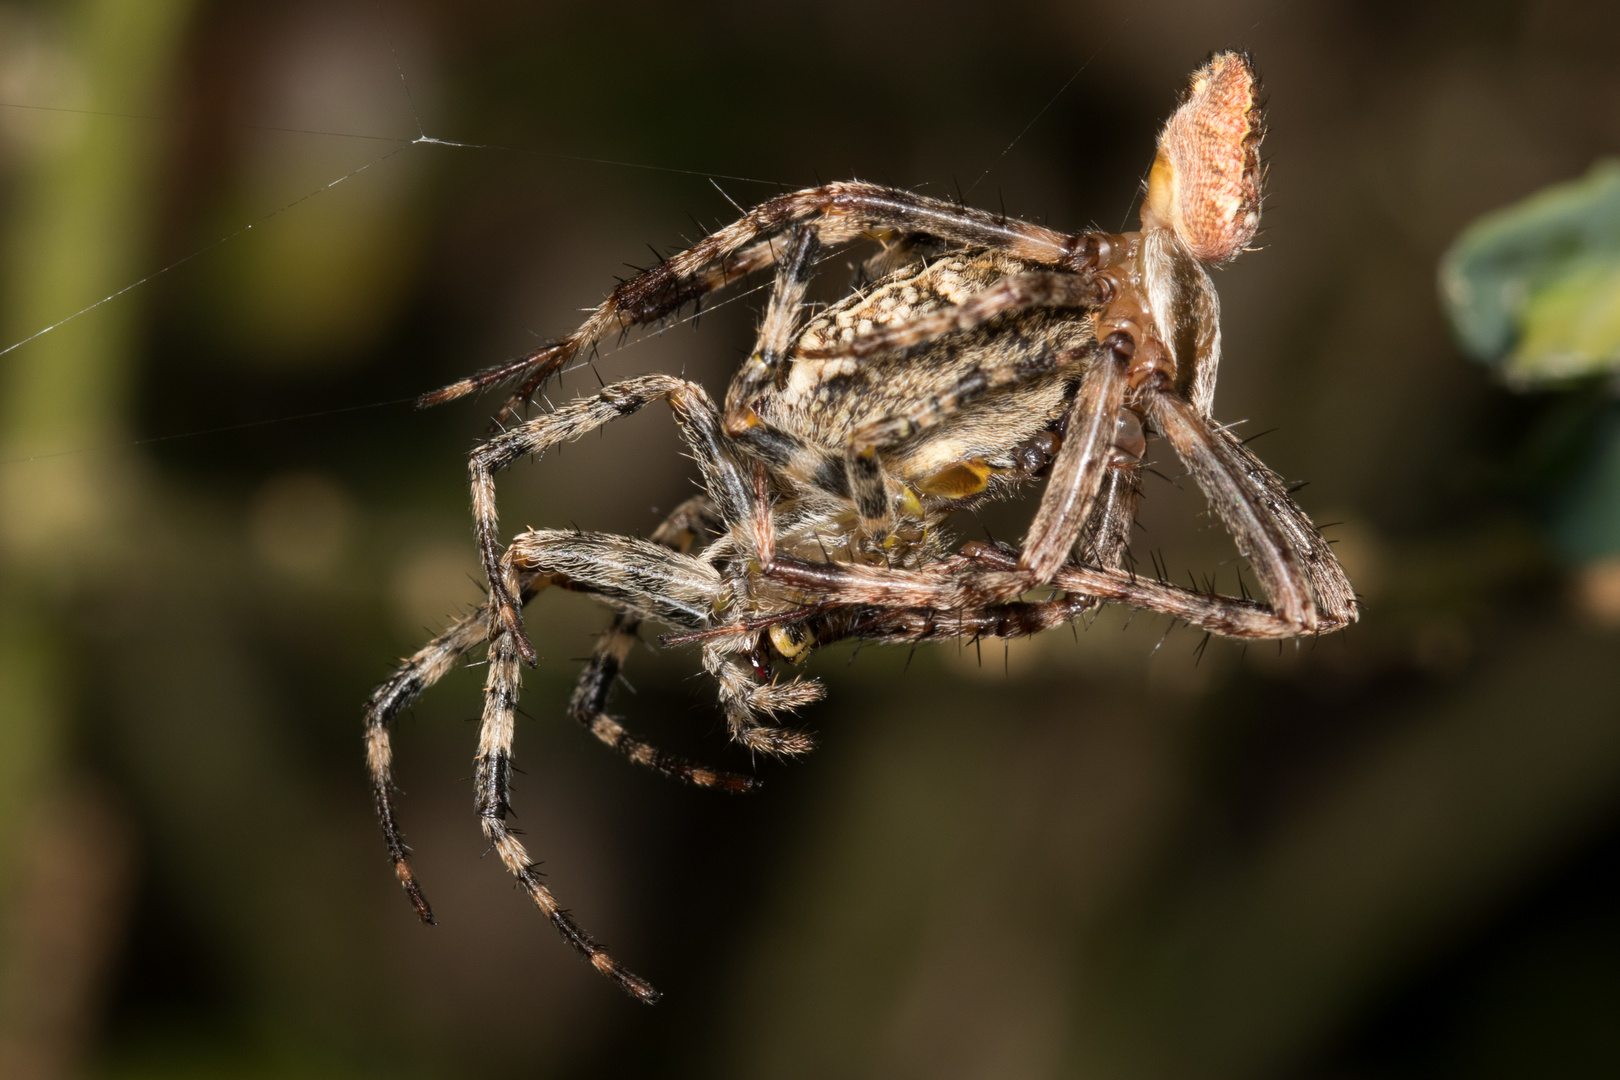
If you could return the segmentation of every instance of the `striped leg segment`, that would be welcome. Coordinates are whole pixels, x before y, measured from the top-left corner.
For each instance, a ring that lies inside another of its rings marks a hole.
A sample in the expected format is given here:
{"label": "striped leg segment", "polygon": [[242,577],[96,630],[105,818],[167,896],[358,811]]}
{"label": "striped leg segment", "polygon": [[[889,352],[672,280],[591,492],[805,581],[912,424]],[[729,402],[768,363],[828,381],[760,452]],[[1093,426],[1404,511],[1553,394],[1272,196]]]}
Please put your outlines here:
{"label": "striped leg segment", "polygon": [[[1213,633],[1238,638],[1287,638],[1339,629],[1354,619],[1354,609],[1318,624],[1314,631],[1303,631],[1298,621],[1258,601],[1219,595],[1140,577],[1119,568],[1099,569],[1070,563],[1060,568],[1049,583],[1037,582],[1030,572],[1017,570],[1016,551],[969,544],[980,568],[950,575],[849,564],[812,563],[779,556],[772,569],[773,579],[801,590],[807,604],[854,605],[905,613],[888,615],[876,610],[861,613],[839,636],[891,638],[875,628],[893,626],[919,632],[919,637],[895,636],[892,640],[918,640],[979,632],[999,636],[1019,636],[1036,630],[1017,630],[1009,635],[993,628],[1001,618],[1011,619],[1003,625],[1016,628],[1024,611],[1071,612],[1038,629],[1057,625],[1087,607],[1102,603],[1121,603],[1166,614]],[[1006,602],[1005,598],[1047,583],[1068,594],[1056,607]]]}
{"label": "striped leg segment", "polygon": [[[760,783],[754,777],[706,768],[666,753],[630,735],[619,721],[605,713],[609,695],[635,642],[642,619],[630,612],[617,612],[582,671],[570,703],[570,714],[599,740],[636,763],[690,784],[738,792],[754,790]],[[685,556],[697,540],[717,531],[721,524],[708,497],[699,495],[684,502],[649,536],[651,541]]]}
{"label": "striped leg segment", "polygon": [[[400,831],[393,804],[392,751],[389,726],[393,719],[451,670],[463,656],[486,640],[490,609],[486,604],[460,619],[401,664],[392,677],[375,689],[365,708],[365,733],[367,760],[377,814],[397,876],[422,921],[431,925],[435,921],[430,907],[414,875],[409,860],[409,850]],[[529,581],[524,581],[520,596],[532,596]]]}
{"label": "striped leg segment", "polygon": [[607,714],[606,705],[612,686],[637,638],[636,632],[642,620],[633,614],[619,613],[599,641],[594,653],[583,669],[570,704],[570,714],[598,739],[633,762],[683,782],[735,792],[748,792],[760,786],[759,781],[751,776],[707,768],[666,753],[630,735],[618,720]]}
{"label": "striped leg segment", "polygon": [[617,328],[654,322],[749,272],[774,264],[785,245],[771,238],[799,224],[814,224],[821,243],[835,245],[854,240],[870,230],[895,230],[907,235],[924,234],[960,246],[1000,249],[1026,261],[1060,269],[1079,269],[1091,257],[1085,235],[1067,235],[1040,226],[944,201],[862,182],[842,182],[782,195],[760,204],[736,221],[619,286],[574,332],[519,359],[449,385],[420,399],[423,407],[442,403],[511,379],[524,380],[502,411],[502,418],[521,405],[574,357]]}
{"label": "striped leg segment", "polygon": [[476,534],[497,615],[506,631],[512,634],[522,660],[533,665],[536,656],[523,631],[521,614],[513,586],[502,573],[494,474],[526,455],[539,455],[552,446],[577,439],[617,418],[633,414],[656,400],[667,400],[703,475],[703,487],[722,521],[729,525],[749,520],[753,513],[754,484],[750,475],[740,468],[727,448],[715,405],[701,386],[675,377],[655,374],[629,379],[611,385],[591,397],[578,399],[488,441],[473,452],[469,465]]}
{"label": "striped leg segment", "polygon": [[735,741],[751,750],[780,758],[796,756],[812,750],[815,743],[809,734],[796,730],[769,726],[762,720],[781,712],[790,712],[821,699],[825,693],[824,686],[812,680],[795,679],[784,682],[759,682],[749,668],[730,652],[710,644],[703,648],[704,669],[715,678],[731,736]]}
{"label": "striped leg segment", "polygon": [[624,968],[572,918],[542,881],[523,844],[513,834],[508,825],[512,749],[520,675],[518,653],[510,634],[503,634],[490,645],[486,694],[475,773],[476,805],[483,832],[509,872],[565,940],[593,966],[638,1000],[651,1005],[661,996],[649,983]]}

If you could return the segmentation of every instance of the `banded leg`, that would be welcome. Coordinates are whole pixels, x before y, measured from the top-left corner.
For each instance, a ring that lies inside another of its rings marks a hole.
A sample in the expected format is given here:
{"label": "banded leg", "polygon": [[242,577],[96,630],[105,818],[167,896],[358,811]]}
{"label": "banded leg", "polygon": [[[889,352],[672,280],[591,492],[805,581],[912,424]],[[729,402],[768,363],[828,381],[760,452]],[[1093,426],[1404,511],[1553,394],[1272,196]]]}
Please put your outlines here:
{"label": "banded leg", "polygon": [[797,333],[801,310],[820,246],[819,235],[810,224],[795,227],[786,241],[753,353],[737,374],[728,390],[725,405],[725,422],[728,433],[737,436],[739,427],[746,429],[750,403],[760,394],[780,387],[787,374],[789,353]]}
{"label": "banded leg", "polygon": [[619,721],[605,712],[609,694],[627,656],[637,639],[636,630],[642,621],[638,616],[622,612],[617,614],[584,667],[569,706],[570,715],[599,740],[631,761],[667,776],[699,787],[712,787],[733,792],[744,792],[756,789],[760,783],[751,776],[707,768],[667,753],[631,735]]}
{"label": "banded leg", "polygon": [[761,397],[781,387],[790,369],[790,351],[797,334],[802,303],[820,246],[818,233],[811,225],[796,226],[785,246],[754,350],[727,390],[723,425],[730,441],[758,461],[798,481],[826,490],[830,479],[835,492],[843,488],[843,464],[841,456],[763,420],[753,407]]}
{"label": "banded leg", "polygon": [[525,401],[572,358],[616,328],[656,321],[751,270],[771,265],[779,253],[763,239],[797,224],[815,223],[822,244],[848,243],[869,230],[895,230],[905,234],[925,234],[957,245],[1002,250],[1030,263],[1075,271],[1095,261],[1097,246],[1084,235],[1069,235],[998,215],[863,182],[842,182],[778,196],[755,207],[738,220],[622,284],[569,335],[511,363],[497,366],[424,396],[418,403],[425,406],[446,402],[508,379],[524,379],[502,411],[503,417]]}
{"label": "banded leg", "polygon": [[487,639],[488,612],[482,607],[430,641],[422,650],[406,660],[391,678],[379,686],[368,701],[365,710],[366,755],[376,811],[397,877],[421,920],[430,925],[436,923],[430,907],[409,864],[409,849],[404,841],[392,803],[393,788],[390,722],[426,689],[445,675],[462,655]]}
{"label": "banded leg", "polygon": [[[367,761],[378,818],[397,875],[420,919],[431,926],[435,922],[430,906],[415,877],[393,804],[392,751],[389,724],[424,692],[442,678],[467,653],[487,640],[491,608],[486,603],[462,618],[401,664],[392,677],[376,689],[364,708]],[[594,735],[636,762],[688,782],[732,790],[748,790],[757,783],[752,778],[693,766],[630,736],[610,718],[586,715],[580,707],[588,686],[599,689],[603,702],[616,674],[595,658],[583,673],[571,710]],[[698,535],[712,530],[715,520],[713,509],[704,496],[693,496],[674,511],[651,536],[652,541],[676,550],[687,548]],[[547,582],[530,573],[520,578],[522,603],[528,603]],[[614,630],[633,635],[639,622],[621,613],[615,617]]]}
{"label": "banded leg", "polygon": [[599,971],[637,999],[651,1005],[661,996],[651,985],[626,969],[572,919],[541,879],[523,844],[513,835],[508,825],[512,744],[520,679],[519,655],[510,633],[499,636],[490,646],[485,701],[475,773],[476,807],[484,834],[507,869],[566,941]]}
{"label": "banded leg", "polygon": [[1026,637],[1062,626],[1104,603],[1117,602],[1183,620],[1193,626],[1221,636],[1243,639],[1272,639],[1298,636],[1295,628],[1257,601],[1205,594],[1164,583],[1086,568],[1064,567],[1057,576],[1069,585],[1084,585],[1089,591],[1071,591],[1044,601],[1007,601],[951,610],[928,608],[869,608],[840,630],[839,636],[888,643],[909,643],[967,637]]}
{"label": "banded leg", "polygon": [[[367,762],[377,814],[397,876],[422,921],[430,925],[435,923],[431,908],[415,878],[393,805],[392,752],[389,726],[395,718],[452,669],[461,657],[487,640],[491,606],[485,604],[460,619],[401,664],[392,677],[376,688],[365,706],[365,734]],[[522,579],[520,595],[525,602],[533,595],[532,581]]]}
{"label": "banded leg", "polygon": [[[630,735],[618,721],[606,713],[607,701],[613,684],[637,638],[641,617],[627,612],[617,612],[583,669],[570,702],[570,714],[599,740],[632,761],[676,779],[699,786],[715,787],[738,792],[753,790],[759,784],[753,777],[705,768],[666,753]],[[675,510],[649,538],[679,554],[685,554],[697,536],[714,524],[713,510],[705,496],[694,496]]]}
{"label": "banded leg", "polygon": [[[801,591],[799,599],[807,606],[821,602],[886,609],[914,609],[902,622],[912,626],[931,618],[936,626],[945,627],[980,612],[1007,604],[1006,598],[1046,583],[1070,595],[1063,603],[1094,606],[1100,602],[1115,602],[1167,614],[1222,636],[1241,638],[1284,638],[1331,631],[1354,621],[1355,611],[1322,618],[1311,631],[1302,630],[1297,620],[1258,601],[1218,595],[1139,577],[1121,569],[1104,569],[1068,564],[1060,568],[1048,583],[1037,582],[1031,573],[1017,569],[1017,553],[972,543],[963,547],[980,568],[946,576],[846,563],[828,564],[778,557],[773,568],[773,580]],[[869,612],[867,617],[881,624],[883,617]]]}
{"label": "banded leg", "polygon": [[[1067,623],[1102,602],[1118,602],[1173,617],[1210,633],[1237,639],[1280,639],[1299,636],[1297,625],[1256,600],[1203,593],[1168,583],[1139,578],[1118,569],[1103,570],[1071,564],[1060,568],[1053,583],[1065,593],[1045,601],[992,603],[955,609],[870,607],[817,644],[848,637],[892,643],[986,636],[1007,638],[1029,636]],[[964,546],[964,553],[994,573],[1017,566],[1017,553],[1006,548],[974,543]],[[1321,628],[1323,632],[1344,626],[1351,618]]]}
{"label": "banded leg", "polygon": [[715,406],[700,385],[657,373],[613,383],[594,396],[576,400],[494,438],[474,451],[469,464],[476,534],[497,615],[505,629],[513,635],[521,657],[532,666],[536,656],[523,630],[521,613],[513,589],[502,573],[494,474],[524,456],[540,454],[553,445],[577,439],[615,419],[635,413],[653,401],[666,399],[702,473],[704,487],[722,521],[729,526],[751,518],[754,493],[752,477],[744,475],[727,449]]}
{"label": "banded leg", "polygon": [[824,686],[813,680],[795,679],[782,683],[757,681],[747,665],[737,659],[737,652],[752,652],[759,635],[754,630],[723,647],[715,643],[705,644],[702,653],[705,670],[716,680],[720,700],[732,739],[751,750],[782,758],[806,753],[815,746],[812,737],[801,731],[767,726],[760,718],[792,711],[821,699],[825,693]]}

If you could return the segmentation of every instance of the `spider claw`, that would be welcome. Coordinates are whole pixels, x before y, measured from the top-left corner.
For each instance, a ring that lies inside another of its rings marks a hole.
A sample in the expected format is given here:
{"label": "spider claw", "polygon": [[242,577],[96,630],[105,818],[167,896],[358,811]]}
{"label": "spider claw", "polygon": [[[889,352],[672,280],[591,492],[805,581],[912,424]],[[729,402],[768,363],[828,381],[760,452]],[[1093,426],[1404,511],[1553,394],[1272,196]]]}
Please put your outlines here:
{"label": "spider claw", "polygon": [[452,401],[472,393],[477,387],[477,380],[469,378],[460,380],[436,390],[422,394],[416,399],[415,406],[419,409],[424,409]]}
{"label": "spider claw", "polygon": [[663,994],[645,980],[609,961],[611,968],[598,963],[592,958],[593,966],[618,984],[623,990],[643,1003],[650,1005],[655,1004],[662,998]]}
{"label": "spider claw", "polygon": [[425,896],[415,878],[408,861],[399,857],[395,862],[395,872],[420,920],[426,925],[436,925],[436,920]]}

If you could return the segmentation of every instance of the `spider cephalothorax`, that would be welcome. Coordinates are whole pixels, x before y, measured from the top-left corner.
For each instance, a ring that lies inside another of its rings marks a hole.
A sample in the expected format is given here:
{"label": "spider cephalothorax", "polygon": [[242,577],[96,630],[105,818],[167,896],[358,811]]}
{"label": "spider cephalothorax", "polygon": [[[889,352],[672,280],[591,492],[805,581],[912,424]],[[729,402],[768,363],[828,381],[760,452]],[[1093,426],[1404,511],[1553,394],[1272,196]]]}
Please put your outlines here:
{"label": "spider cephalothorax", "polygon": [[[486,834],[508,868],[573,946],[632,994],[651,1002],[657,995],[578,928],[539,879],[505,819],[520,665],[535,658],[522,626],[521,607],[549,585],[593,593],[618,612],[579,681],[570,712],[602,740],[643,765],[699,785],[746,791],[752,779],[680,762],[633,738],[605,710],[608,692],[644,618],[673,627],[666,644],[698,643],[736,742],[781,757],[810,749],[809,737],[771,721],[821,696],[815,681],[777,678],[772,670],[842,638],[883,641],[1038,633],[1108,601],[1165,613],[1213,633],[1242,638],[1282,638],[1333,631],[1357,618],[1354,595],[1330,548],[1275,475],[1210,416],[1220,355],[1219,301],[1204,266],[1233,259],[1256,231],[1260,207],[1258,86],[1247,56],[1223,52],[1201,69],[1161,134],[1137,233],[1073,235],[902,191],[851,181],[779,196],[619,287],[572,335],[424,398],[436,404],[509,379],[522,379],[501,418],[523,406],[563,365],[611,329],[656,321],[751,272],[775,265],[775,282],[755,347],[718,406],[698,384],[658,373],[624,380],[507,430],[476,449],[470,463],[476,529],[491,598],[408,660],[368,703],[368,750],[377,804],[397,872],[423,919],[432,921],[392,814],[388,722],[470,650],[488,642],[486,700],[477,761],[477,808]],[[500,544],[493,474],[661,400],[669,405],[700,468],[703,489],[645,540],[576,530],[530,530]],[[1168,440],[1247,559],[1269,604],[1139,579],[1124,566],[1147,434]],[[943,525],[951,513],[1042,479],[1047,487],[1022,549],[974,543],[957,548]],[[805,321],[805,291],[820,252],[861,238],[883,243],[857,290]],[[1041,585],[1056,590],[1040,601],[1020,598]]]}

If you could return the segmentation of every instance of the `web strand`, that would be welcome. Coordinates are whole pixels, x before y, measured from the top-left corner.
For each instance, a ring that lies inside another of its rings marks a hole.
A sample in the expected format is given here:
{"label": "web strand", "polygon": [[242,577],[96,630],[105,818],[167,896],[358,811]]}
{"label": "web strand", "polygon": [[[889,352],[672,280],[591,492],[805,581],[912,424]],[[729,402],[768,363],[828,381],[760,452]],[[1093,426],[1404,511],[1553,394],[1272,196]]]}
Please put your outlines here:
{"label": "web strand", "polygon": [[417,399],[413,396],[365,404],[195,430],[181,433],[39,453],[0,461],[0,468],[83,454],[129,449],[143,446],[173,442],[192,438],[264,427],[413,403]]}
{"label": "web strand", "polygon": [[[312,135],[361,140],[380,141],[406,144],[415,140],[400,137],[258,124],[238,123],[229,126],[240,130]],[[171,123],[170,119],[161,116],[11,102],[0,102],[0,108],[58,113],[120,119],[139,120],[165,124]]]}
{"label": "web strand", "polygon": [[1128,13],[1124,19],[1086,59],[1060,88],[1036,113],[1003,150],[984,170],[963,194],[971,194],[1010,153],[1014,148],[1045,114],[1068,90],[1079,77],[1112,42],[1131,20]]}
{"label": "web strand", "polygon": [[419,111],[404,70],[392,32],[389,28],[383,8],[382,0],[377,0],[376,5],[377,16],[390,51],[398,77],[414,122],[418,140],[426,136]]}
{"label": "web strand", "polygon": [[171,263],[133,282],[14,343],[0,350],[1,357],[118,298],[148,282],[167,274],[171,271],[279,216],[347,180],[410,148],[411,144],[407,143],[376,158],[340,176],[317,189],[304,195]]}
{"label": "web strand", "polygon": [[[417,135],[408,137],[261,124],[233,124],[239,129],[396,144],[393,148],[277,208],[0,349],[0,358],[247,234],[341,184],[419,145],[523,155],[594,165],[708,179],[718,187],[718,180],[763,185],[781,190],[797,186],[779,180],[499,144],[469,142],[428,135],[382,3],[377,0],[377,17]],[[397,399],[343,408],[111,444],[44,453],[0,461],[2,467],[76,454],[139,446],[396,405],[414,399]],[[969,186],[965,194],[971,194],[1008,155],[1131,21],[1128,14]],[[102,117],[165,124],[173,121],[163,116],[17,102],[0,102],[0,108]],[[624,342],[617,348],[624,349],[700,317],[696,314],[670,321],[649,332]],[[729,297],[705,309],[704,315],[754,295],[770,286],[768,282]],[[1288,7],[1292,0],[1284,0],[1262,20]],[[570,372],[589,365],[590,360],[566,368]]]}

